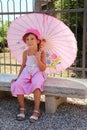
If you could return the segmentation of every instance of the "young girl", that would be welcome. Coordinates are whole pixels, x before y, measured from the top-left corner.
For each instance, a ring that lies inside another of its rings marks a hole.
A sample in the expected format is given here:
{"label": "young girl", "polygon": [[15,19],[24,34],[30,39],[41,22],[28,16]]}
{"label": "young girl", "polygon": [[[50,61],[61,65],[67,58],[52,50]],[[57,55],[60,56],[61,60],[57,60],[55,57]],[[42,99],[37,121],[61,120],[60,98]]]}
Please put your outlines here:
{"label": "young girl", "polygon": [[40,103],[41,92],[44,90],[43,84],[45,80],[44,73],[44,72],[46,68],[46,56],[44,51],[41,51],[40,45],[41,47],[40,32],[39,34],[38,30],[32,29],[28,29],[24,35],[23,37],[23,41],[24,41],[28,48],[28,49],[24,51],[23,56],[22,66],[21,66],[19,74],[17,79],[13,80],[12,79],[11,86],[11,91],[13,96],[17,96],[18,101],[20,106],[20,112],[17,116],[17,120],[19,120],[21,121],[25,119],[26,109],[24,101],[24,95],[27,94],[34,93],[34,103],[35,101],[34,111],[32,115],[29,119],[30,122],[34,122],[38,120],[38,118],[40,115],[39,111]]}

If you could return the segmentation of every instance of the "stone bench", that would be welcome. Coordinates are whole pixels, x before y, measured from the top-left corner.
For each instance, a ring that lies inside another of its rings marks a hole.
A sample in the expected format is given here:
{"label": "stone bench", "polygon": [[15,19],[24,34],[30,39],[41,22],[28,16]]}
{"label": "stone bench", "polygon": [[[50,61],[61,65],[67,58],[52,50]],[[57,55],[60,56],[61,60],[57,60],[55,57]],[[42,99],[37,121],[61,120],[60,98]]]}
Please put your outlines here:
{"label": "stone bench", "polygon": [[[45,86],[45,90],[42,94],[46,95],[45,96],[45,107],[46,113],[54,113],[56,110],[59,104],[60,105],[62,103],[67,101],[67,97],[74,98],[86,99],[87,97],[87,80],[85,79],[69,79],[65,78],[67,79],[61,78],[47,78],[47,80],[44,85]],[[0,74],[0,91],[10,91],[10,81],[15,78],[16,78],[17,75],[5,74]]]}

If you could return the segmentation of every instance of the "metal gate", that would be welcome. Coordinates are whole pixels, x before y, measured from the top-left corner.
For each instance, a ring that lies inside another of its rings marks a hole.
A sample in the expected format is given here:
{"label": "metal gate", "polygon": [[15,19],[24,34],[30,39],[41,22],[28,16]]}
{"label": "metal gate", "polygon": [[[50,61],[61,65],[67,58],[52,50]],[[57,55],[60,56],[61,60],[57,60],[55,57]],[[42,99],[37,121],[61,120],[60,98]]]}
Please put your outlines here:
{"label": "metal gate", "polygon": [[[83,0],[16,0],[0,0],[0,73],[13,73],[11,74],[17,73],[19,72],[20,66],[14,58],[9,51],[9,49],[7,46],[6,34],[10,23],[20,15],[32,12],[46,13],[59,18],[69,26],[74,33],[78,42],[78,51],[77,58],[74,64],[69,68],[65,71],[59,74],[58,74],[54,76],[70,77],[79,77],[86,78],[87,64],[86,58],[87,54],[87,32],[87,1],[85,0],[81,1]],[[51,75],[53,76],[55,75]]]}

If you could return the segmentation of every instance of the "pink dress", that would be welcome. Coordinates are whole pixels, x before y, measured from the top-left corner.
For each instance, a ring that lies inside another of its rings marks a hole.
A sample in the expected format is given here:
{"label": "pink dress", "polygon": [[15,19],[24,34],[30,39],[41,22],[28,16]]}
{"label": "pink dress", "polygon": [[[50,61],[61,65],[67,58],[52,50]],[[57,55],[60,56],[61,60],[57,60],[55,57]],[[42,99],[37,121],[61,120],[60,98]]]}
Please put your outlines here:
{"label": "pink dress", "polygon": [[[44,72],[39,69],[37,61],[35,55],[30,55],[32,56],[27,56],[26,66],[25,67],[20,75],[17,80],[11,83],[11,91],[13,96],[21,95],[21,94],[25,95],[33,93],[35,89],[39,88],[41,92],[44,91],[44,81],[46,80],[46,76],[45,76]],[[30,82],[30,73],[32,70],[32,82]]]}

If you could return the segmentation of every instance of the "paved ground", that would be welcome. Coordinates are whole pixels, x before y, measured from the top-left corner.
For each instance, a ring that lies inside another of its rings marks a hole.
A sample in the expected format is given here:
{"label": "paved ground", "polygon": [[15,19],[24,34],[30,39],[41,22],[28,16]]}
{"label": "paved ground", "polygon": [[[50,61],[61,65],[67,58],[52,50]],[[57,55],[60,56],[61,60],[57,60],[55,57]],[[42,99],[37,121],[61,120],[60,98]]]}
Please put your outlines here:
{"label": "paved ground", "polygon": [[24,121],[20,122],[16,120],[16,116],[18,112],[18,103],[16,99],[16,98],[11,97],[7,97],[2,99],[0,99],[0,130],[87,130],[87,99],[83,100],[77,99],[73,99],[69,98],[68,101],[68,103],[65,103],[59,106],[57,109],[56,113],[52,114],[46,114],[45,112],[45,108],[44,97],[43,97],[40,99],[44,101],[41,101],[41,116],[38,122],[37,122],[33,124],[29,122],[29,118],[32,113],[34,104],[33,100],[30,99],[32,99],[32,95],[31,97],[26,97],[25,99],[27,111],[26,119]]}

